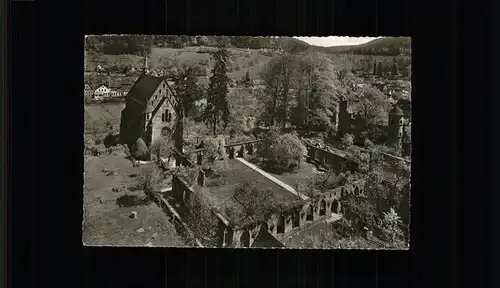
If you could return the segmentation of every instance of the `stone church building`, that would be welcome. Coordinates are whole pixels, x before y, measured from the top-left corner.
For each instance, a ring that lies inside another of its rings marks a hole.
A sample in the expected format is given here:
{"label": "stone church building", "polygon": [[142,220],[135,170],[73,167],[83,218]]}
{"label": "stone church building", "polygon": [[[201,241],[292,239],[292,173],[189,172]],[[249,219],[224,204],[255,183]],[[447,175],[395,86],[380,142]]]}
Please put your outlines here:
{"label": "stone church building", "polygon": [[155,77],[148,74],[147,65],[147,58],[145,58],[145,68],[143,74],[136,80],[126,97],[126,107],[121,111],[120,138],[123,144],[132,145],[141,137],[148,146],[160,137],[172,137],[172,133],[175,129],[176,118],[176,114],[174,109],[177,105],[177,101],[166,79],[162,77]]}

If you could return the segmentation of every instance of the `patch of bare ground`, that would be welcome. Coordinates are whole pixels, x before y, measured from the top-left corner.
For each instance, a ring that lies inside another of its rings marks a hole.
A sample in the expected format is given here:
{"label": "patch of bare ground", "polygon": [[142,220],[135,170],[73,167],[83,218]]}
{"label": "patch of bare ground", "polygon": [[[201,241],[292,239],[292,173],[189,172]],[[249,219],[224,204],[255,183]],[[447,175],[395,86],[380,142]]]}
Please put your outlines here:
{"label": "patch of bare ground", "polygon": [[84,213],[84,220],[82,233],[83,243],[90,246],[157,246],[180,247],[187,246],[178,234],[170,219],[161,208],[147,198],[143,191],[137,187],[138,182],[137,178],[142,167],[133,167],[132,163],[123,156],[109,155],[104,155],[100,157],[90,157],[85,160]]}

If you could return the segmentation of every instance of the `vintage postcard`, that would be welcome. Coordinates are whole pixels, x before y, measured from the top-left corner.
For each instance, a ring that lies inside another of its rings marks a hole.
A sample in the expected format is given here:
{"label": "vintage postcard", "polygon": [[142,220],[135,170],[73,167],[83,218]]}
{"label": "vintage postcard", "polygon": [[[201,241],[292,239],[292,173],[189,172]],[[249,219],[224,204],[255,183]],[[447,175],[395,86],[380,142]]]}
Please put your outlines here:
{"label": "vintage postcard", "polygon": [[411,39],[403,37],[354,38],[350,37],[276,37],[153,35],[90,35],[85,37],[84,138],[84,214],[82,235],[84,246],[140,246],[163,247],[332,249],[409,249],[411,152]]}

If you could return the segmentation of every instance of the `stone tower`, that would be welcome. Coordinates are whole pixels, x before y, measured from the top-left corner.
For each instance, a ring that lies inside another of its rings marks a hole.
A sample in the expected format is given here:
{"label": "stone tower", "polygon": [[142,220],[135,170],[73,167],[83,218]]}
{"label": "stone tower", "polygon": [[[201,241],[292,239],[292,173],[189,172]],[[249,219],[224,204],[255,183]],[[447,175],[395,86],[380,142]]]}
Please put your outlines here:
{"label": "stone tower", "polygon": [[401,144],[401,140],[403,136],[403,124],[404,120],[403,117],[404,115],[401,109],[395,104],[389,114],[388,136],[389,144],[394,145],[399,145]]}
{"label": "stone tower", "polygon": [[338,133],[340,137],[350,132],[351,121],[351,117],[347,110],[348,104],[346,100],[343,100],[339,103],[338,108],[338,126],[337,124],[338,129]]}

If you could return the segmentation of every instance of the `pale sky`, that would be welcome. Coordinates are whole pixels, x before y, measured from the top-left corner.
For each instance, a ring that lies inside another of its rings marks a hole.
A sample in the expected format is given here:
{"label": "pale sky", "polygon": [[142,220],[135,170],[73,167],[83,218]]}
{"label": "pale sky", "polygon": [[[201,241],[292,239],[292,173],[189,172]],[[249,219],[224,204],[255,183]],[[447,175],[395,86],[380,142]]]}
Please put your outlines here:
{"label": "pale sky", "polygon": [[303,41],[307,43],[312,45],[328,47],[335,46],[357,45],[365,43],[380,37],[347,37],[330,36],[326,37],[293,37]]}

